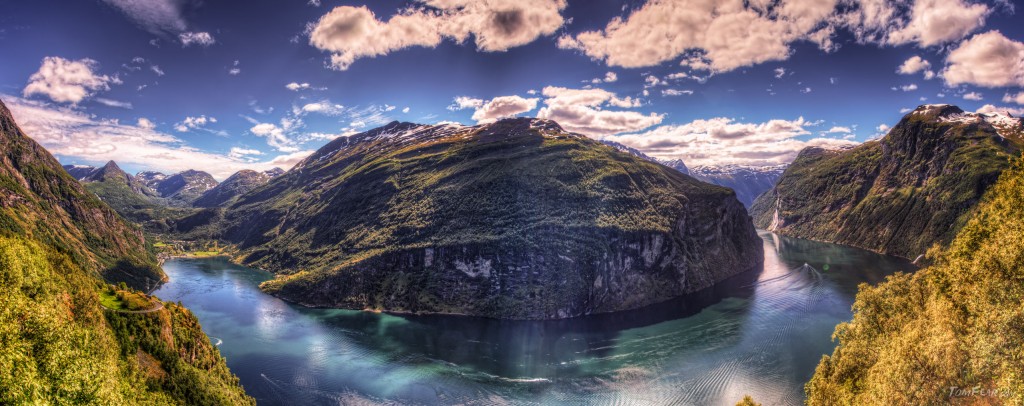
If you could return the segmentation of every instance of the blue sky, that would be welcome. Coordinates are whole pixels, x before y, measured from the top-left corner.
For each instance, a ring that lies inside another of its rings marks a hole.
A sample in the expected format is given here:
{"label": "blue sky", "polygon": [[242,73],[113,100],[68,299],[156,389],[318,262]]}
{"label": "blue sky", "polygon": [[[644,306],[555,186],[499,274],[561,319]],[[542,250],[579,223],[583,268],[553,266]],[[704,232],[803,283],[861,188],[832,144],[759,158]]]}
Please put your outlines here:
{"label": "blue sky", "polygon": [[807,145],[838,146],[877,138],[909,108],[928,103],[953,103],[971,112],[980,109],[1020,113],[1024,99],[1024,26],[1012,3],[959,0],[914,0],[896,3],[873,0],[704,1],[441,0],[350,2],[341,1],[41,0],[26,2],[2,0],[0,20],[0,95],[24,129],[66,163],[99,164],[113,158],[131,172],[149,169],[172,172],[190,168],[206,170],[221,179],[242,168],[288,167],[326,142],[394,120],[427,123],[450,121],[471,125],[511,115],[548,117],[577,132],[618,140],[660,158],[682,158],[690,165],[769,165],[787,162]]}

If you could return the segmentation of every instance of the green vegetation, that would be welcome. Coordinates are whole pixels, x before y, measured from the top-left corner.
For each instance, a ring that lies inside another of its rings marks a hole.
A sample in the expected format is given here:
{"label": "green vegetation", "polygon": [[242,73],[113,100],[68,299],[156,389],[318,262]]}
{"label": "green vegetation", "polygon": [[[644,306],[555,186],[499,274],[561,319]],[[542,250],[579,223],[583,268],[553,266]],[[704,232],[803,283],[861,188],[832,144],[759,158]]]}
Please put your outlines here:
{"label": "green vegetation", "polygon": [[[503,120],[485,127],[434,127],[395,123],[383,128],[330,143],[309,158],[301,167],[244,196],[225,210],[213,236],[237,244],[242,262],[289,275],[263,285],[265,290],[307,305],[471,314],[518,318],[551,318],[638,307],[699,289],[753,266],[762,259],[761,244],[732,190],[702,183],[669,168],[634,157],[581,136],[568,134],[551,121]],[[419,131],[410,136],[377,136]]]}
{"label": "green vegetation", "polygon": [[[117,302],[131,310],[133,306],[146,306],[135,301],[145,295],[121,290],[108,295],[113,289],[94,278],[67,256],[40,244],[16,237],[0,237],[0,294],[4,299],[0,306],[0,382],[0,404],[97,404],[120,405],[150,404],[157,405],[180,404],[253,404],[228,370],[218,352],[209,342],[192,315],[186,309],[173,305],[151,314],[126,314],[102,310],[100,300]],[[144,360],[157,359],[156,369],[147,371]]]}
{"label": "green vegetation", "polygon": [[876,287],[862,285],[855,304],[853,321],[839,325],[834,336],[840,343],[832,355],[823,357],[811,381],[806,385],[809,405],[913,404],[1024,404],[1024,255],[1024,163],[1018,159],[1011,169],[1003,173],[998,182],[986,195],[978,210],[945,251],[933,250],[929,253],[935,264],[912,275],[895,275]]}
{"label": "green vegetation", "polygon": [[[147,248],[141,231],[128,223],[71,177],[47,151],[23,134],[0,101],[0,298],[0,405],[32,404],[187,405],[253,404],[253,400],[247,396],[188,310],[172,304],[160,309],[160,303],[134,290],[151,287],[165,277],[152,252]],[[150,313],[135,314],[104,310],[104,303],[114,309],[127,311],[153,309]]]}
{"label": "green vegetation", "polygon": [[99,291],[99,295],[100,303],[105,307],[112,310],[139,311],[152,309],[158,306],[155,300],[140,292],[130,290],[124,285],[117,287],[109,284],[106,288]]}
{"label": "green vegetation", "polygon": [[782,234],[855,246],[909,258],[923,254],[934,244],[947,245],[968,219],[984,193],[1019,154],[1020,146],[1001,138],[993,127],[985,123],[949,121],[943,118],[963,113],[960,109],[950,106],[932,111],[923,107],[908,115],[881,140],[864,143],[852,149],[831,151],[815,148],[805,149],[787,169],[774,188],[757,199],[751,209],[756,226]]}
{"label": "green vegetation", "polygon": [[761,403],[759,403],[755,402],[753,398],[749,395],[745,395],[743,399],[735,405],[738,406],[761,406]]}

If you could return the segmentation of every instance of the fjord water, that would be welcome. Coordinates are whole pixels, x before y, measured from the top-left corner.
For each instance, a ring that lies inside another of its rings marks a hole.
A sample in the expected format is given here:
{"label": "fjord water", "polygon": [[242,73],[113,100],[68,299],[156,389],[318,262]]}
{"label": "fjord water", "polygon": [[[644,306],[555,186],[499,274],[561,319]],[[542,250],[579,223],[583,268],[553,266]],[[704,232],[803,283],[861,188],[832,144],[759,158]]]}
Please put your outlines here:
{"label": "fjord water", "polygon": [[690,297],[634,311],[557,321],[508,321],[456,316],[403,316],[344,310],[303,308],[262,293],[256,285],[272,277],[269,273],[232,264],[223,259],[174,259],[163,265],[171,280],[154,293],[163,300],[181,301],[195,313],[246,389],[261,404],[532,404],[734,404],[747,393],[764,404],[802,404],[804,386],[822,355],[832,351],[831,335],[836,324],[848,319],[858,283],[876,284],[895,271],[912,271],[915,267],[905,260],[848,247],[788,238],[762,232],[766,255],[764,268],[750,271]]}

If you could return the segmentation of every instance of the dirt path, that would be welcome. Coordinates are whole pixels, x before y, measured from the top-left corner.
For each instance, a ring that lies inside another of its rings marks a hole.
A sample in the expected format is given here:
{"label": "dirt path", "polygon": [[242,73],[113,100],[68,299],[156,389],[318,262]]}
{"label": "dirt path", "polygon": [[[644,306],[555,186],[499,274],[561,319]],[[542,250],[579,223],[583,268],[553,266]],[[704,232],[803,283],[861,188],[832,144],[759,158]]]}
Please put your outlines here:
{"label": "dirt path", "polygon": [[150,313],[161,310],[165,307],[162,302],[158,302],[156,306],[152,308],[143,310],[134,310],[136,311],[114,309],[104,306],[103,306],[105,310],[121,313],[140,314]]}

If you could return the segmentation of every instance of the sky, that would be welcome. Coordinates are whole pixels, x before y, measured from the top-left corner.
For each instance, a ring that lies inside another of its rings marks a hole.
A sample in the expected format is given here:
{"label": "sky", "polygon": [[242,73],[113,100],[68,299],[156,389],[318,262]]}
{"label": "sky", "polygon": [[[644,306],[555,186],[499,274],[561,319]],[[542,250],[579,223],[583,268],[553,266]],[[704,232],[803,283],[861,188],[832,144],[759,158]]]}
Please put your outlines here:
{"label": "sky", "polygon": [[415,1],[249,0],[0,0],[0,95],[26,133],[47,147],[63,164],[99,165],[113,159],[129,172],[205,170],[222,180],[239,169],[288,168],[334,138],[348,136],[395,120],[427,124],[446,122],[476,125],[515,115],[553,119],[568,130],[625,144],[662,159],[683,159],[688,166],[787,164],[806,146],[840,147],[879,138],[907,112],[920,104],[955,104],[967,111],[1024,113],[1024,22],[1017,4],[1005,1],[943,0],[629,0],[419,0]]}

